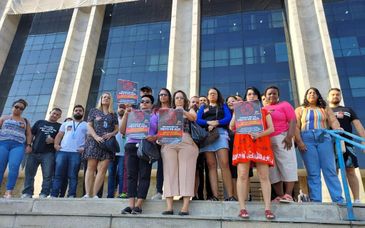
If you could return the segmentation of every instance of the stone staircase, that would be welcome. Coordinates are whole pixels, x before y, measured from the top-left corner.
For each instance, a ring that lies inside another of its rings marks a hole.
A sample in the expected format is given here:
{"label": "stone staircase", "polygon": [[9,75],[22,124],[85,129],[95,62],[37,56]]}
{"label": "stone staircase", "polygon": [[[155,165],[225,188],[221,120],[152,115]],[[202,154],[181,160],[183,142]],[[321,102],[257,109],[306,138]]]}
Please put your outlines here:
{"label": "stone staircase", "polygon": [[[262,202],[250,202],[247,207],[251,216],[249,220],[244,220],[237,217],[239,207],[237,202],[226,202],[192,201],[190,209],[190,216],[164,216],[160,214],[165,208],[165,201],[153,201],[147,200],[143,206],[143,213],[139,215],[120,215],[121,209],[127,206],[127,200],[113,199],[84,199],[80,198],[72,199],[63,199],[0,199],[0,227],[50,227],[54,228],[77,227],[96,228],[123,227],[150,228],[175,227],[173,228],[181,227],[218,228],[227,227],[231,228],[240,227],[353,227],[365,227],[365,204],[355,206],[355,215],[359,221],[346,221],[346,207],[334,204],[305,203],[301,204],[295,203],[285,204],[279,203],[273,204],[272,209],[278,218],[272,221],[267,221],[264,217],[264,208]],[[175,201],[175,212],[176,214],[181,206],[181,201]]]}

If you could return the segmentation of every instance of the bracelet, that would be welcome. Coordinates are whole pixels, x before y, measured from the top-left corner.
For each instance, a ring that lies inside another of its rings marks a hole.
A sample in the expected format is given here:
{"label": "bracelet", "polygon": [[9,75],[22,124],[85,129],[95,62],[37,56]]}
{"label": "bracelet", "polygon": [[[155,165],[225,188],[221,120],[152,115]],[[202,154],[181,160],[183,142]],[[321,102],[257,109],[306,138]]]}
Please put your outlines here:
{"label": "bracelet", "polygon": [[26,144],[26,146],[32,146],[32,144]]}

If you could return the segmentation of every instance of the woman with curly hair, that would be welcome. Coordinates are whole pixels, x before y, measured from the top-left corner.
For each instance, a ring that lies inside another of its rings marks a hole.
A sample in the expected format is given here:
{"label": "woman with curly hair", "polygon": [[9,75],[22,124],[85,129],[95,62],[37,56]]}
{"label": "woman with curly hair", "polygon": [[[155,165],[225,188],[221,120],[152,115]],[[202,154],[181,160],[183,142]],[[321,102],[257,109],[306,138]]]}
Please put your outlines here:
{"label": "woman with curly hair", "polygon": [[330,128],[335,129],[341,129],[338,121],[331,109],[327,105],[317,88],[311,87],[306,91],[303,104],[295,110],[296,116],[296,123],[295,140],[301,153],[308,174],[307,178],[309,189],[310,200],[316,202],[322,202],[321,177],[321,169],[327,186],[331,196],[332,201],[338,203],[343,201],[342,194],[342,190],[336,171],[333,143],[332,142],[331,137],[325,130]]}

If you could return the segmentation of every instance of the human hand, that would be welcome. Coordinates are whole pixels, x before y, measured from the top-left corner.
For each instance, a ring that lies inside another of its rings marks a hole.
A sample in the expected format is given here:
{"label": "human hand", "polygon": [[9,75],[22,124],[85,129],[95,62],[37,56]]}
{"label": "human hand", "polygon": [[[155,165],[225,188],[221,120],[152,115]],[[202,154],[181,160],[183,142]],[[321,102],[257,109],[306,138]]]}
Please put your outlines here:
{"label": "human hand", "polygon": [[306,145],[302,142],[301,142],[299,143],[298,144],[298,149],[302,152],[306,152],[307,150],[307,149]]}
{"label": "human hand", "polygon": [[146,137],[146,140],[150,141],[148,142],[153,142],[157,140],[157,136],[149,135]]}
{"label": "human hand", "polygon": [[107,133],[108,134],[105,134],[101,137],[105,140],[108,140],[113,136],[115,135],[112,133]]}
{"label": "human hand", "polygon": [[84,147],[79,147],[77,150],[78,152],[82,154],[85,150]]}
{"label": "human hand", "polygon": [[284,145],[284,149],[289,150],[291,149],[293,145],[292,141],[292,137],[290,137],[286,136],[282,142]]}
{"label": "human hand", "polygon": [[54,143],[54,138],[52,138],[52,137],[48,135],[45,141],[47,143],[45,144],[50,144]]}
{"label": "human hand", "polygon": [[95,138],[94,136],[95,141],[97,141],[99,143],[103,143],[105,141],[104,138],[97,135],[96,136]]}
{"label": "human hand", "polygon": [[32,147],[29,145],[27,145],[25,151],[27,154],[31,153],[32,151]]}
{"label": "human hand", "polygon": [[54,147],[56,151],[60,151],[61,147],[60,145],[54,145]]}

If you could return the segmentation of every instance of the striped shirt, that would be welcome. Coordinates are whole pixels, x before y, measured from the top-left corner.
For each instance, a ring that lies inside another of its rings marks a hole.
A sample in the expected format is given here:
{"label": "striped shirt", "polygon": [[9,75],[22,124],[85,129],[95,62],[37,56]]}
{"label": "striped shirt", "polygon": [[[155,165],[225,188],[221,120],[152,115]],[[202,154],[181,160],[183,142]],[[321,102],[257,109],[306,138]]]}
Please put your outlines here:
{"label": "striped shirt", "polygon": [[328,117],[326,110],[318,107],[313,109],[314,108],[306,108],[302,107],[301,124],[301,131],[317,129],[327,129],[328,127],[327,121]]}
{"label": "striped shirt", "polygon": [[3,123],[1,128],[0,131],[0,141],[10,140],[15,141],[21,143],[25,143],[26,139],[26,134],[25,136],[26,128],[26,122],[22,121],[18,121],[11,119],[6,119]]}

